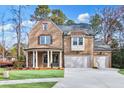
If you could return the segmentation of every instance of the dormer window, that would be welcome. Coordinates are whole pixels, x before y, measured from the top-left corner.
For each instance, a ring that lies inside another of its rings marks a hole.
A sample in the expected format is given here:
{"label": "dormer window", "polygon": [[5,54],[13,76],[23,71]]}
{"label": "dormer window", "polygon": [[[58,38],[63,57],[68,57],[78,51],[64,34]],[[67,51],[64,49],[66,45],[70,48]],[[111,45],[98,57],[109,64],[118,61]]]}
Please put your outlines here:
{"label": "dormer window", "polygon": [[42,24],[43,26],[43,30],[48,30],[48,23],[44,23]]}

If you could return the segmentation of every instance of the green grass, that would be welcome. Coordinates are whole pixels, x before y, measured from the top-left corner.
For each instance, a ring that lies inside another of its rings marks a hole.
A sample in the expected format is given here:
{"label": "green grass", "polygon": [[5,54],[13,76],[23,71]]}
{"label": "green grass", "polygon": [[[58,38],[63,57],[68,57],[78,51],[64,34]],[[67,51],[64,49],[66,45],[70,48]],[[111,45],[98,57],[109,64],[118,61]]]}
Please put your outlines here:
{"label": "green grass", "polygon": [[[9,79],[12,80],[24,79],[28,79],[41,78],[51,78],[64,77],[64,71],[62,70],[12,70],[14,71],[10,71],[10,75]],[[1,76],[0,79],[3,79]]]}
{"label": "green grass", "polygon": [[0,73],[2,73],[5,69],[6,68],[0,68]]}
{"label": "green grass", "polygon": [[124,75],[124,69],[120,69],[119,72],[119,73]]}
{"label": "green grass", "polygon": [[4,79],[3,78],[1,74],[3,73],[4,70],[5,72],[5,68],[0,68],[0,80]]}
{"label": "green grass", "polygon": [[57,82],[41,82],[39,83],[29,83],[25,84],[27,83],[23,84],[12,84],[4,85],[0,85],[0,88],[49,88],[53,87],[56,83]]}

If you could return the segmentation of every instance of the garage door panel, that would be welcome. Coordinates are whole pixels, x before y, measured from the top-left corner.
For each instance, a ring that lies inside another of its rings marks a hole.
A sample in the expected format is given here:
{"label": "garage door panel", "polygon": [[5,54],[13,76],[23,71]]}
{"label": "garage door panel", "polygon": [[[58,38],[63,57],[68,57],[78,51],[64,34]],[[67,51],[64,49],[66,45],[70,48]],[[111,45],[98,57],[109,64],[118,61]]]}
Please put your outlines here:
{"label": "garage door panel", "polygon": [[96,67],[101,68],[108,68],[109,66],[109,57],[107,56],[96,56],[94,62],[95,60]]}
{"label": "garage door panel", "polygon": [[89,62],[90,56],[64,56],[65,66],[67,68],[85,68],[89,67],[90,61]]}

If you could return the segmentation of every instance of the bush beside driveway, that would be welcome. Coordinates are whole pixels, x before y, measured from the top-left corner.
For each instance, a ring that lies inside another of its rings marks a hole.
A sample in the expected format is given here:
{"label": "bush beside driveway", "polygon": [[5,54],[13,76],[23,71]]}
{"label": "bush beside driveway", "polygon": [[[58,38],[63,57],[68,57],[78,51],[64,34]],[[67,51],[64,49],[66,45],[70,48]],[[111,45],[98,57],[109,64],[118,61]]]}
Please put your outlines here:
{"label": "bush beside driveway", "polygon": [[119,73],[124,75],[124,69],[121,69],[118,71]]}

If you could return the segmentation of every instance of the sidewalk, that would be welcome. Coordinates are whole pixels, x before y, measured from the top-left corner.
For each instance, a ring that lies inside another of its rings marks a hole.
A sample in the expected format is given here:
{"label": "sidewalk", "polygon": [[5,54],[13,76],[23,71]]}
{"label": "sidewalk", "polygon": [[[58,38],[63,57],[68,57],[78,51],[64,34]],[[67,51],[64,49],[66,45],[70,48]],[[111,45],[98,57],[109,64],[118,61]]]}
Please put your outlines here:
{"label": "sidewalk", "polygon": [[16,80],[2,80],[0,81],[0,85],[14,84],[18,84],[27,83],[31,83],[44,82],[56,82],[62,80],[64,78],[42,78],[38,79],[30,79]]}

